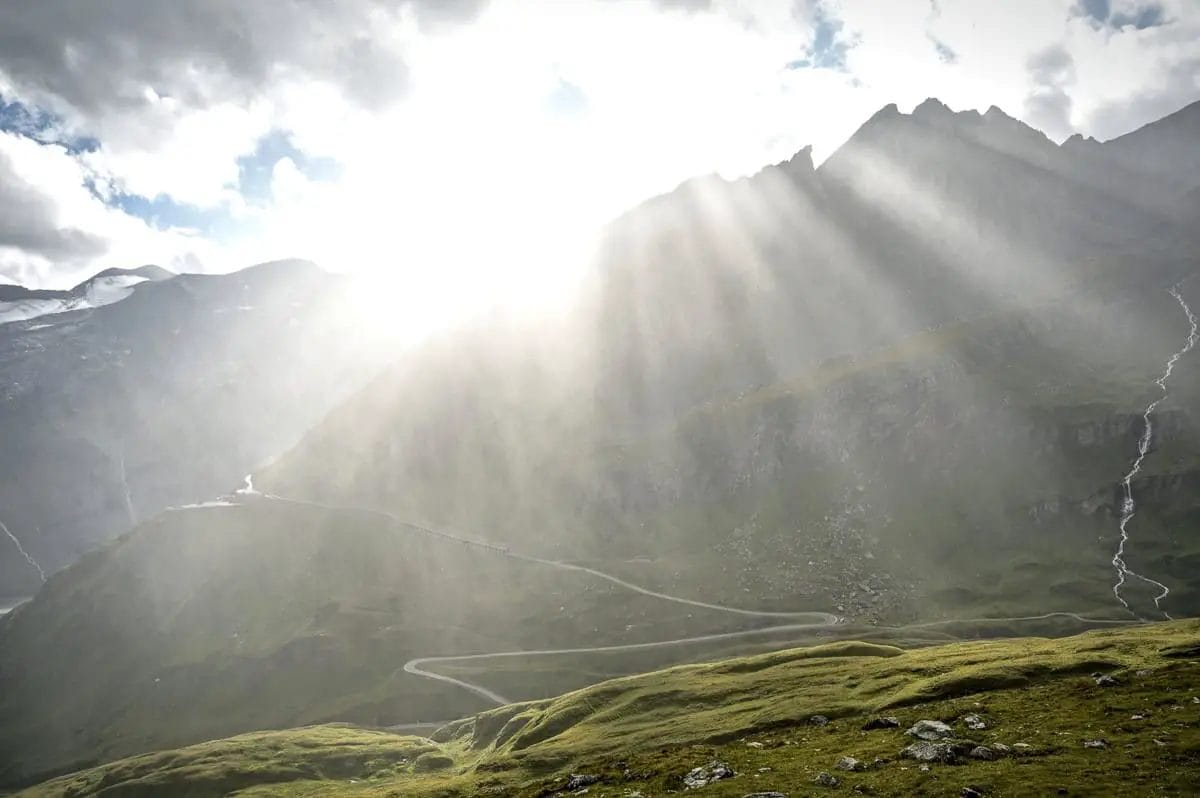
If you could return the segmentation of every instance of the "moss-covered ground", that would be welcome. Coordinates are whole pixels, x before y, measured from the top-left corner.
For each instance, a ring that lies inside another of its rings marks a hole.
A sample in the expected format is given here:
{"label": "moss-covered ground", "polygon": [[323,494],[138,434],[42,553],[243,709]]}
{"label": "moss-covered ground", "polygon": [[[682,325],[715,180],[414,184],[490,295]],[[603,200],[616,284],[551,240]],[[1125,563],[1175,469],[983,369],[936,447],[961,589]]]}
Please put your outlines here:
{"label": "moss-covered ground", "polygon": [[[503,707],[445,726],[427,739],[343,726],[324,726],[242,736],[119,761],[28,789],[29,796],[256,795],[467,796],[497,795],[538,796],[565,792],[570,773],[600,777],[587,787],[589,796],[656,796],[684,791],[683,775],[716,759],[728,764],[737,775],[687,793],[715,797],[778,791],[790,796],[841,794],[958,796],[968,787],[988,796],[1061,795],[1200,795],[1200,622],[1191,620],[1091,632],[1057,640],[1032,638],[960,643],[910,650],[886,645],[846,642],[673,668],[604,682],[557,698]],[[903,730],[921,718],[951,723],[956,738],[1011,751],[991,762],[963,757],[959,764],[922,764],[899,756],[911,739]],[[863,730],[865,721],[882,714],[897,716],[900,728]],[[873,763],[861,773],[836,769],[842,755]],[[828,788],[813,781],[821,771],[836,776],[840,785]],[[970,729],[963,718],[978,714],[987,728]],[[1111,674],[1116,684],[1097,685],[1097,673]],[[1105,748],[1084,747],[1089,740],[1105,740]],[[824,726],[811,722],[815,714],[830,719]]]}

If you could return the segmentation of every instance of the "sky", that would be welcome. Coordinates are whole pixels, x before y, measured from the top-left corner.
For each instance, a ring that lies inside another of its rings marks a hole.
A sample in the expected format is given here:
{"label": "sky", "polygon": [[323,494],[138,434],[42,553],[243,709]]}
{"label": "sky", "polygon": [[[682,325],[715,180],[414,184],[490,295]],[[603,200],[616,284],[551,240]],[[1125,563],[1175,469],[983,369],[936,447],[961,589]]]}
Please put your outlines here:
{"label": "sky", "polygon": [[880,107],[895,102],[904,112],[932,95],[956,110],[1000,107],[1059,141],[1075,132],[1110,139],[1200,99],[1200,0],[383,0],[174,0],[168,3],[0,0],[0,282],[64,288],[103,268],[155,263],[177,271],[222,272],[281,257],[307,257],[332,270],[351,272],[429,309],[451,297],[542,296],[571,280],[601,224],[634,204],[699,174],[747,175],[810,144],[819,163]]}

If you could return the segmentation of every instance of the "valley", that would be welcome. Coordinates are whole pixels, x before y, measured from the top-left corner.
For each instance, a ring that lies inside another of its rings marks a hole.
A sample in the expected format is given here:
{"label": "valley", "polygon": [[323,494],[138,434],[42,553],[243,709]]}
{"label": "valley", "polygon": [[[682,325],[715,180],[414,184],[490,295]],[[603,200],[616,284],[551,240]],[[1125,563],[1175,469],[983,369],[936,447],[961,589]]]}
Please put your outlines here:
{"label": "valley", "polygon": [[[693,768],[729,761],[741,780],[704,786],[707,795],[745,795],[750,784],[804,791],[843,754],[881,765],[831,775],[876,791],[944,793],[979,783],[1002,795],[1028,773],[1043,783],[1076,782],[1095,761],[1077,738],[1106,735],[1104,754],[1140,790],[1165,766],[1178,793],[1196,752],[1190,698],[1200,602],[1200,370],[1194,308],[1200,308],[1200,171],[1138,141],[1195,143],[1200,103],[1108,143],[1058,143],[1000,110],[956,112],[932,98],[906,113],[885,105],[818,167],[808,149],[746,178],[698,177],[613,219],[570,306],[545,318],[486,314],[402,349],[363,330],[342,279],[303,261],[268,263],[223,276],[179,274],[125,285],[118,299],[0,323],[1,594],[32,597],[0,612],[0,786],[47,795],[259,794],[550,795],[601,783],[609,795],[679,791]],[[962,736],[955,769],[899,763],[902,732],[866,736],[862,725],[883,711],[955,723],[975,709],[1005,725],[1001,734]],[[1028,748],[984,761],[965,754],[994,743]],[[1116,673],[1121,687],[1098,697],[1096,674]],[[569,786],[572,774],[594,773],[598,781]]]}

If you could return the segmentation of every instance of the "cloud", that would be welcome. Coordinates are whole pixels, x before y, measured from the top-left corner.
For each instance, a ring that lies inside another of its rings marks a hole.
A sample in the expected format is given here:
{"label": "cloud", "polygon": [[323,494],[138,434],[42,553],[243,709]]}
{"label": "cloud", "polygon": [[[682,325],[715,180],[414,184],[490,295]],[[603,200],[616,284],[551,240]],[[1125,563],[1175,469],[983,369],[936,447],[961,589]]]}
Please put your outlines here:
{"label": "cloud", "polygon": [[1031,56],[1027,63],[1027,69],[1032,86],[1025,102],[1025,115],[1033,124],[1052,138],[1063,139],[1075,131],[1071,123],[1072,99],[1067,90],[1076,80],[1075,63],[1071,54],[1061,45],[1054,45]]}
{"label": "cloud", "polygon": [[713,6],[713,0],[654,0],[655,5],[667,10],[677,10],[691,13],[695,12],[711,10]]}
{"label": "cloud", "polygon": [[1072,11],[1073,15],[1086,19],[1095,27],[1103,29],[1113,29],[1117,30],[1128,28],[1142,30],[1163,25],[1168,21],[1168,13],[1161,2],[1131,2],[1118,0],[1118,7],[1114,8],[1111,0],[1081,0]]}
{"label": "cloud", "polygon": [[44,143],[13,132],[1,132],[0,137],[0,277],[29,285],[69,285],[104,267],[156,262],[168,267],[193,262],[198,253],[208,255],[211,246],[180,229],[156,230],[146,222],[107,204],[89,188],[90,173],[79,157],[61,145]]}
{"label": "cloud", "polygon": [[1088,18],[1098,25],[1107,25],[1111,12],[1110,0],[1081,0],[1076,9],[1075,13]]}
{"label": "cloud", "polygon": [[60,220],[57,206],[52,197],[42,192],[18,171],[14,156],[21,157],[19,145],[0,148],[0,224],[0,247],[13,248],[48,259],[69,261],[94,257],[106,251],[106,244],[102,238],[92,233],[70,226],[66,220]]}
{"label": "cloud", "polygon": [[[559,251],[529,256],[551,227],[564,247],[636,202],[699,173],[747,174],[811,144],[819,162],[884,104],[911,107],[930,95],[960,109],[1000,106],[1059,137],[1074,127],[1096,135],[1126,132],[1194,98],[1200,43],[1195,0],[1014,0],[1004,3],[936,0],[570,0],[533,4],[520,0],[344,0],[176,0],[172,2],[43,0],[10,5],[0,29],[0,124],[64,168],[59,179],[26,168],[35,155],[12,156],[23,182],[8,181],[0,214],[9,206],[37,232],[18,249],[12,229],[2,262],[58,283],[69,270],[198,256],[210,271],[283,256],[310,256],[335,268],[392,270],[416,287],[451,278],[457,264],[487,264],[488,278],[501,282],[537,259],[549,275],[562,271]],[[104,252],[88,259],[86,244],[100,240]]]}
{"label": "cloud", "polygon": [[948,45],[930,33],[929,38],[940,61],[946,64],[953,64],[957,62],[958,58],[958,54]]}
{"label": "cloud", "polygon": [[1200,101],[1200,55],[1174,64],[1167,71],[1160,84],[1149,86],[1126,99],[1104,103],[1088,116],[1087,126],[1091,134],[1103,140],[1122,135],[1136,128],[1174,112],[1191,103]]}
{"label": "cloud", "polygon": [[4,27],[0,31],[0,70],[16,85],[92,118],[116,111],[139,112],[159,98],[171,98],[182,106],[200,108],[231,99],[246,101],[283,76],[302,76],[329,81],[344,88],[356,99],[373,104],[389,93],[401,94],[406,88],[402,61],[386,34],[407,9],[436,22],[472,17],[484,3],[399,0],[378,4],[361,0],[327,3],[316,0],[174,0],[168,4],[119,0],[101,5],[60,0],[41,0],[35,3],[11,3],[6,6]]}
{"label": "cloud", "polygon": [[[169,3],[122,0],[101,4],[53,0],[6,4],[0,32],[0,94],[61,118],[64,134],[93,136],[101,144],[90,165],[128,193],[152,197],[161,192],[188,203],[209,206],[224,203],[237,176],[236,158],[246,152],[298,103],[321,97],[325,119],[344,119],[353,108],[372,112],[389,108],[407,95],[411,83],[404,49],[421,28],[436,29],[472,19],[484,7],[484,0],[391,0],[387,2],[299,0],[173,0]],[[313,90],[321,85],[332,89],[321,94]]]}

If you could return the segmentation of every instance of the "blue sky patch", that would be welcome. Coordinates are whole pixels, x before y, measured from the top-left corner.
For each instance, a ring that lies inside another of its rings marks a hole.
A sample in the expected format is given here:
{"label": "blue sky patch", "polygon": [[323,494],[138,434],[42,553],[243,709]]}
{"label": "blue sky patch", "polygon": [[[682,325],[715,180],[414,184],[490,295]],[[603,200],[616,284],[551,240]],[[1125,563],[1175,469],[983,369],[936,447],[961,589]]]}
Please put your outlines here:
{"label": "blue sky patch", "polygon": [[[176,201],[164,194],[150,197],[120,192],[105,197],[89,184],[92,193],[107,204],[144,220],[157,229],[184,228],[195,230],[207,237],[223,240],[248,233],[253,221],[235,218],[226,206],[206,208]],[[259,140],[254,151],[237,159],[239,171],[237,190],[250,204],[265,204],[271,201],[271,180],[273,167],[282,157],[290,158],[305,177],[317,181],[334,181],[341,173],[341,167],[334,159],[310,156],[295,147],[286,131],[276,130]]]}
{"label": "blue sky patch", "polygon": [[936,53],[940,61],[945,64],[953,64],[957,63],[958,57],[957,53],[948,45],[930,34],[929,37],[934,47]]}
{"label": "blue sky patch", "polygon": [[804,56],[787,63],[785,68],[793,70],[810,68],[835,70],[843,72],[847,71],[846,57],[854,43],[842,35],[844,25],[842,21],[831,14],[822,3],[817,3],[813,10],[813,42],[807,49]]}
{"label": "blue sky patch", "polygon": [[64,127],[60,118],[43,110],[28,106],[16,100],[10,101],[0,94],[0,131],[10,132],[45,143],[57,143],[63,145],[72,154],[94,151],[100,146],[96,139],[86,136],[75,136],[63,137]]}
{"label": "blue sky patch", "polygon": [[276,129],[260,139],[254,151],[238,159],[239,175],[237,188],[244,198],[251,202],[269,201],[271,197],[271,180],[273,167],[280,159],[287,157],[293,161],[301,173],[311,180],[324,182],[335,180],[341,175],[341,165],[332,158],[309,156],[294,145],[288,132]]}

